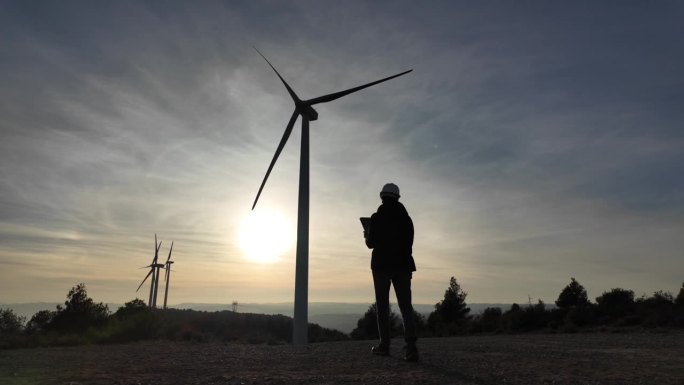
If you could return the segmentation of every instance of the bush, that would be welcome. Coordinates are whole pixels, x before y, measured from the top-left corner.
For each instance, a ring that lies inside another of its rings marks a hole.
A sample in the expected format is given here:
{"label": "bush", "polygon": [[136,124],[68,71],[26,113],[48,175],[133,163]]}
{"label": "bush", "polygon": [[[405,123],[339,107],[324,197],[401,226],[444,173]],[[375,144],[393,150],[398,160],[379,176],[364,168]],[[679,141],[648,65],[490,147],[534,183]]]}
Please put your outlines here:
{"label": "bush", "polygon": [[87,295],[87,291],[84,283],[79,283],[68,292],[64,307],[58,306],[55,314],[49,325],[50,329],[61,331],[70,331],[74,332],[86,330],[91,327],[102,327],[107,322],[109,315],[109,310],[107,306],[101,303],[96,303]]}
{"label": "bush", "polygon": [[159,315],[154,312],[146,310],[135,313],[127,314],[125,316],[117,315],[111,318],[106,327],[101,330],[96,336],[97,342],[108,343],[120,343],[137,341],[160,338],[161,321]]}
{"label": "bush", "polygon": [[501,325],[503,330],[510,332],[525,332],[537,330],[545,328],[552,324],[552,312],[547,311],[545,303],[540,300],[535,304],[530,303],[523,308],[519,304],[514,303],[509,310],[504,313],[501,318]]}
{"label": "bush", "polygon": [[0,336],[5,336],[19,334],[23,329],[23,325],[25,321],[25,317],[18,316],[12,309],[6,308],[8,309],[0,309]]}
{"label": "bush", "polygon": [[25,330],[29,333],[33,333],[44,332],[48,330],[55,316],[56,312],[47,310],[41,310],[34,314],[29,321]]}
{"label": "bush", "polygon": [[573,325],[581,327],[586,326],[593,324],[596,318],[596,306],[592,304],[586,304],[588,305],[573,308],[569,310],[565,316],[565,325]]}
{"label": "bush", "polygon": [[541,329],[547,326],[549,319],[549,314],[546,310],[545,304],[540,298],[536,304],[530,303],[524,310],[523,325],[526,330],[534,330]]}
{"label": "bush", "polygon": [[684,283],[683,283],[675,300],[675,304],[676,306],[684,308]]}
{"label": "bush", "polygon": [[470,331],[475,333],[486,332],[499,332],[502,328],[502,316],[503,314],[501,308],[497,307],[488,307],[479,315],[473,318],[471,325]]}
{"label": "bush", "polygon": [[[357,321],[357,327],[350,333],[351,339],[362,340],[376,339],[379,338],[377,319],[377,307],[376,303],[372,303],[369,307],[363,317]],[[390,304],[389,322],[390,334],[391,337],[395,337],[402,334],[402,326],[400,323],[398,315],[393,311]]]}
{"label": "bush", "polygon": [[612,320],[624,317],[634,313],[634,291],[618,288],[614,288],[609,291],[596,298],[599,314],[607,317]]}
{"label": "bush", "polygon": [[141,299],[135,298],[134,300],[127,302],[115,312],[115,316],[120,319],[125,319],[138,314],[149,312],[148,306]]}
{"label": "bush", "polygon": [[505,330],[510,332],[514,331],[518,331],[523,329],[523,311],[521,307],[517,303],[513,303],[510,308],[502,316],[502,325]]}
{"label": "bush", "polygon": [[[426,317],[422,314],[421,314],[414,310],[413,313],[413,317],[416,329],[417,337],[421,337],[429,335],[429,334]],[[403,324],[402,322],[402,326],[403,328]]]}
{"label": "bush", "polygon": [[674,299],[671,293],[660,291],[656,291],[651,298],[641,297],[635,301],[635,314],[642,318],[642,325],[647,327],[664,326],[674,326]]}

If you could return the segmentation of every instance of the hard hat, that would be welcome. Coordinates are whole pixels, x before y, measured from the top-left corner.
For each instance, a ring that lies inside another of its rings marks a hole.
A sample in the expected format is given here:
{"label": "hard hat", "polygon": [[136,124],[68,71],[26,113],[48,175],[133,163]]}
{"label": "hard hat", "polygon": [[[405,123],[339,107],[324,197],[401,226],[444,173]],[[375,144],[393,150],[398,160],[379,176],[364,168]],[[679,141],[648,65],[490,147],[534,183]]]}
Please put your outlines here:
{"label": "hard hat", "polygon": [[380,198],[387,196],[391,197],[398,198],[400,197],[399,188],[396,184],[392,183],[388,183],[383,186],[383,187],[380,193]]}

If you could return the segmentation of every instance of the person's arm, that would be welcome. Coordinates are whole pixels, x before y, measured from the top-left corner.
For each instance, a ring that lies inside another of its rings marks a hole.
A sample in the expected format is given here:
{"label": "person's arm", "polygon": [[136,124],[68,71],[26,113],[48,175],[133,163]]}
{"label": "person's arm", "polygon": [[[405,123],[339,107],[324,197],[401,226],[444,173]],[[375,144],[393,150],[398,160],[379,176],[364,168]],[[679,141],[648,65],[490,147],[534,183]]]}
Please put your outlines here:
{"label": "person's arm", "polygon": [[376,238],[375,234],[373,230],[374,224],[376,221],[376,213],[373,213],[371,217],[370,224],[368,228],[367,235],[365,239],[366,246],[370,249],[374,248],[375,246]]}
{"label": "person's arm", "polygon": [[408,225],[409,235],[408,237],[409,247],[412,247],[414,239],[414,228],[412,220],[410,216],[408,216]]}

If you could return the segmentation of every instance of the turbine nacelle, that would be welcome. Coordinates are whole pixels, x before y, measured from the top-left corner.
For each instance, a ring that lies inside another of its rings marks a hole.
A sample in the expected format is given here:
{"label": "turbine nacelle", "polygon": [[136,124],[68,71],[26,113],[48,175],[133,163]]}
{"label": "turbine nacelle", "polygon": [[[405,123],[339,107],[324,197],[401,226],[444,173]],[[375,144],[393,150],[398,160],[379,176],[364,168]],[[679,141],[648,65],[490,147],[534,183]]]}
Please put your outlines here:
{"label": "turbine nacelle", "polygon": [[310,121],[314,121],[318,119],[318,112],[310,105],[305,102],[302,102],[296,106],[299,114],[306,117]]}

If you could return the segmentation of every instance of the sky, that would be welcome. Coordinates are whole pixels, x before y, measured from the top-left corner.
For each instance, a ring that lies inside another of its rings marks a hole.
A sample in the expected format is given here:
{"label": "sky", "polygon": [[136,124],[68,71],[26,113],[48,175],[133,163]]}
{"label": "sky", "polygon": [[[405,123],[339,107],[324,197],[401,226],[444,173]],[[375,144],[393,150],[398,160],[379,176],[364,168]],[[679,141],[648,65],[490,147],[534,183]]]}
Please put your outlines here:
{"label": "sky", "polygon": [[439,302],[453,275],[468,294],[467,302],[518,303],[541,299],[551,304],[573,276],[586,288],[591,299],[614,287],[629,288],[639,295],[661,290],[677,292],[684,282],[684,24],[684,3],[673,1],[484,1],[288,1],[67,1],[53,2],[0,0],[0,303],[63,301],[69,288],[82,281],[95,301],[122,303],[137,297],[147,300],[147,284],[135,293],[152,258],[155,232],[162,243],[159,257],[165,260],[172,240],[174,265],[169,303],[285,302],[294,300],[294,230],[296,226],[300,138],[299,122],[274,168],[255,211],[279,214],[286,227],[272,233],[264,223],[257,242],[273,245],[289,231],[291,243],[274,263],[258,263],[248,258],[238,238],[257,191],[294,107],[286,89],[253,47],[257,47],[304,100],[413,69],[412,73],[316,107],[320,119],[311,123],[309,301],[373,302],[370,260],[358,218],[372,214],[380,203],[378,194],[384,183],[395,182],[415,225],[413,299],[417,303]]}

